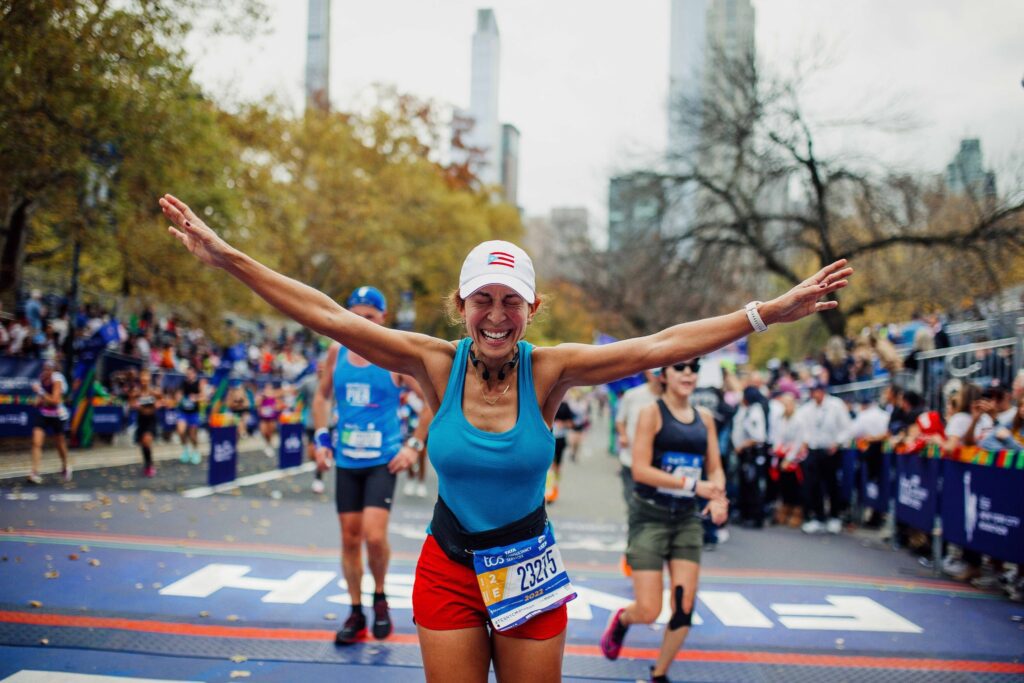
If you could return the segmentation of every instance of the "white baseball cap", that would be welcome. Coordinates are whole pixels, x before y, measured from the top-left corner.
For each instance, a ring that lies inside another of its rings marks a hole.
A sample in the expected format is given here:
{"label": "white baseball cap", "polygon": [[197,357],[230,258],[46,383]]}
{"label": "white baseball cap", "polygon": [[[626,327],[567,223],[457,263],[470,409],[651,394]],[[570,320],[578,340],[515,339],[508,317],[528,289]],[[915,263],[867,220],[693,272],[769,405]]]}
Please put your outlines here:
{"label": "white baseball cap", "polygon": [[526,252],[508,241],[494,240],[478,244],[468,255],[463,263],[460,275],[459,295],[464,299],[483,287],[495,284],[508,286],[529,303],[535,303],[535,273],[532,261]]}

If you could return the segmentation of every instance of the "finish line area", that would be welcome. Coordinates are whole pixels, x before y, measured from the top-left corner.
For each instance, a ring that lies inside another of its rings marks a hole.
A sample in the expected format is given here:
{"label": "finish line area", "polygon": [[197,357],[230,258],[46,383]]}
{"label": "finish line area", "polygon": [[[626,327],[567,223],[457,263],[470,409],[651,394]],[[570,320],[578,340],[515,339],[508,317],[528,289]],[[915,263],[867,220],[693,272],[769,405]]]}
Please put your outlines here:
{"label": "finish line area", "polygon": [[[397,550],[387,586],[396,631],[389,639],[335,647],[333,633],[349,609],[333,550],[246,543],[233,547],[201,539],[144,537],[125,534],[42,531],[21,527],[0,532],[0,663],[0,681],[75,681],[62,673],[49,679],[31,671],[77,671],[112,677],[180,681],[233,680],[330,680],[409,681],[424,679],[410,605],[415,553]],[[674,671],[674,679],[692,681],[829,680],[840,674],[848,681],[1020,680],[1023,670],[1018,606],[949,582],[792,571],[766,571],[742,568],[707,568],[697,600],[695,627]],[[596,645],[610,612],[629,601],[632,587],[610,562],[577,561],[571,550],[566,555],[580,597],[570,604],[564,680],[634,680],[645,675],[663,634],[660,626],[631,628],[621,660],[605,661]]]}

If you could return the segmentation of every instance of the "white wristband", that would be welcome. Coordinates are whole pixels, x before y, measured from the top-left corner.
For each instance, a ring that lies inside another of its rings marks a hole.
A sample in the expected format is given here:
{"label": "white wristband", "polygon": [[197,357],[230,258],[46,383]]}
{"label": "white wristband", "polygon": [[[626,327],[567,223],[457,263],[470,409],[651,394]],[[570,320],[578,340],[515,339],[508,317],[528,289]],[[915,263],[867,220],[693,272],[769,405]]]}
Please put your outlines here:
{"label": "white wristband", "polygon": [[764,323],[758,312],[757,306],[764,302],[758,301],[752,301],[745,305],[746,316],[753,329],[757,332],[763,332],[768,329],[768,325]]}

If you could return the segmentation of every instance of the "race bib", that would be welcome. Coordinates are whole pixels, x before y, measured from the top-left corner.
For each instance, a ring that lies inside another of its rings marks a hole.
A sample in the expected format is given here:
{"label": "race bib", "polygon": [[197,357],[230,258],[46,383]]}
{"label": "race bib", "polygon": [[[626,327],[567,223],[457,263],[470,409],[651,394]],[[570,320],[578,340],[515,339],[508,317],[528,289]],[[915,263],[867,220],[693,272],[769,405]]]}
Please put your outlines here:
{"label": "race bib", "polygon": [[340,445],[342,454],[348,457],[358,459],[370,459],[380,457],[383,440],[382,432],[372,429],[361,430],[356,428],[350,428],[346,427],[340,431]]}
{"label": "race bib", "polygon": [[567,574],[549,524],[543,535],[513,544],[474,552],[474,565],[481,594],[493,627],[499,632],[513,628],[544,612],[553,610],[577,597]]}
{"label": "race bib", "polygon": [[[678,478],[685,477],[689,480],[700,480],[702,473],[703,455],[667,451],[662,454],[661,463],[661,469]],[[695,491],[691,489],[657,488],[658,493],[679,498],[695,498]]]}

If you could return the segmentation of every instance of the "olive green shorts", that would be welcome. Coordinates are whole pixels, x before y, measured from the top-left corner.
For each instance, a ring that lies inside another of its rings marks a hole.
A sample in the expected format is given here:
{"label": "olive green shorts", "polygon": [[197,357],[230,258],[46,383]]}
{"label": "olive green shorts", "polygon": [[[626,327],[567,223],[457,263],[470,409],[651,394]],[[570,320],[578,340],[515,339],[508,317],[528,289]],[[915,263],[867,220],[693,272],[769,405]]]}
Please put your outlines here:
{"label": "olive green shorts", "polygon": [[703,542],[703,527],[695,505],[686,510],[673,512],[663,506],[634,495],[629,513],[629,526],[626,559],[632,570],[661,570],[667,560],[686,560],[699,563]]}

